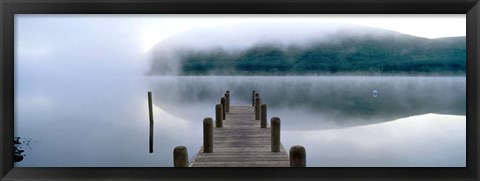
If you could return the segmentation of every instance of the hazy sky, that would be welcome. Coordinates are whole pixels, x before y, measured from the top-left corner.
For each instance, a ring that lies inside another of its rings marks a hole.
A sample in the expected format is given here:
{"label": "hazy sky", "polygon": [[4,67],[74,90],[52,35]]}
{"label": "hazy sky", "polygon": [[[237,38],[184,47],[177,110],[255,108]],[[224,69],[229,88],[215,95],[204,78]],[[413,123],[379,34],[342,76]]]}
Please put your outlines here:
{"label": "hazy sky", "polygon": [[[218,26],[226,27],[245,23],[262,26],[268,23],[300,23],[305,25],[334,22],[355,24],[386,29],[421,37],[431,38],[455,36],[466,36],[466,18],[464,14],[450,15],[49,15],[21,14],[15,16],[15,53],[17,73],[21,76],[27,72],[31,75],[46,74],[54,76],[60,74],[84,74],[84,72],[103,74],[107,71],[110,76],[116,73],[123,75],[130,74],[141,75],[147,66],[145,53],[158,43],[175,34],[195,29],[214,28]],[[234,35],[234,40],[242,40],[241,35]],[[191,38],[188,43],[195,43]],[[204,39],[209,37],[198,37]]]}
{"label": "hazy sky", "polygon": [[[79,30],[74,26],[70,26],[69,23],[77,22],[76,25],[97,26],[99,31],[107,31],[113,34],[120,34],[124,32],[129,32],[128,36],[136,38],[142,51],[148,51],[153,45],[174,34],[196,28],[223,26],[245,23],[280,22],[290,21],[301,22],[332,22],[347,23],[381,28],[421,37],[432,38],[455,36],[465,36],[466,32],[466,18],[464,14],[446,15],[433,14],[429,15],[418,15],[412,14],[410,15],[16,15],[17,22],[32,20],[28,21],[28,25],[35,26],[38,22],[49,23],[55,23],[56,27],[64,26],[73,32]],[[51,20],[63,21],[61,24]],[[32,32],[36,29],[27,28]],[[55,32],[54,27],[49,30]],[[45,27],[49,27],[48,23]],[[103,26],[99,24],[108,25]]]}
{"label": "hazy sky", "polygon": [[322,22],[331,22],[346,23],[387,29],[416,36],[428,38],[433,38],[455,36],[466,36],[466,18],[462,13],[457,15],[223,15],[219,16],[213,15],[181,15],[145,16],[142,18],[144,27],[141,34],[142,40],[142,49],[147,50],[160,41],[174,34],[194,28],[205,27],[223,26],[254,22],[262,23],[283,22],[288,21],[317,23]]}

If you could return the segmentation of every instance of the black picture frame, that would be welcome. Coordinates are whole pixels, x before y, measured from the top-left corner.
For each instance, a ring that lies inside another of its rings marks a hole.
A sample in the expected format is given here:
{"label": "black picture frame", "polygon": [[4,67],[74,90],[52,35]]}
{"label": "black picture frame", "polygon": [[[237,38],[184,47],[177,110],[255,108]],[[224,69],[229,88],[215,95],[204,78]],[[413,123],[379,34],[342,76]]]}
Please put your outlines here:
{"label": "black picture frame", "polygon": [[[80,180],[91,179],[126,179],[137,180],[148,179],[169,180],[173,179],[186,180],[235,179],[241,180],[248,179],[261,179],[266,180],[287,179],[291,180],[308,179],[343,179],[347,180],[356,179],[362,180],[381,179],[428,179],[475,180],[479,178],[479,139],[480,128],[478,122],[479,98],[478,79],[480,75],[479,59],[479,52],[480,4],[478,0],[322,0],[164,0],[13,0],[1,0],[0,5],[1,48],[0,97],[0,142],[0,179],[5,180],[39,180],[70,179]],[[467,28],[467,93],[467,168],[388,168],[279,168],[135,168],[13,168],[14,112],[14,14],[43,14],[466,14]]]}

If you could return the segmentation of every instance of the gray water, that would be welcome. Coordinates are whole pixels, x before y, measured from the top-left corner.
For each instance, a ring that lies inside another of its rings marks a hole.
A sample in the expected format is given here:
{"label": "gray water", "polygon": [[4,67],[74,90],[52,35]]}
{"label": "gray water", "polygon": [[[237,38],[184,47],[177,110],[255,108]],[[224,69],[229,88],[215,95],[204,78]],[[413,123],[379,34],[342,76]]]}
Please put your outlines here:
{"label": "gray water", "polygon": [[[15,136],[32,139],[32,143],[25,151],[26,155],[23,161],[15,164],[20,167],[70,167],[172,167],[172,152],[174,147],[180,145],[187,146],[191,159],[198,150],[202,141],[202,121],[204,117],[214,117],[214,106],[218,103],[225,90],[231,90],[231,104],[251,104],[251,91],[255,89],[269,109],[268,117],[277,116],[282,119],[282,137],[286,149],[294,143],[297,135],[314,131],[321,133],[332,132],[380,123],[411,116],[432,113],[456,115],[465,115],[466,107],[466,77],[391,77],[343,76],[331,77],[327,76],[309,77],[226,77],[216,76],[194,77],[100,77],[83,75],[74,77],[21,77],[16,81],[15,94]],[[451,153],[451,159],[425,162],[419,157],[417,163],[411,155],[396,155],[387,151],[381,156],[382,162],[375,162],[373,166],[460,166],[465,162],[464,149],[454,149],[466,144],[458,141],[461,137],[451,142],[455,144],[440,148],[441,153]],[[345,147],[358,154],[349,153],[349,157],[334,156],[339,161],[330,165],[318,155],[329,156],[328,152],[321,153],[307,152],[312,159],[308,162],[309,166],[372,166],[371,163],[357,160],[355,164],[349,163],[347,159],[358,158],[368,158],[377,153],[354,151],[370,145],[365,144],[361,147],[352,142],[350,148],[345,141]],[[155,105],[155,145],[153,154],[148,154],[148,118],[147,91],[152,91]],[[317,145],[314,137],[309,142],[301,141],[306,145]],[[410,161],[398,162],[408,156]],[[318,142],[318,147],[324,147],[324,142]],[[363,140],[360,134],[358,141]]]}
{"label": "gray water", "polygon": [[[207,77],[155,77],[155,82],[151,84],[151,89],[160,95],[155,96],[155,104],[168,112],[188,120],[196,120],[201,119],[205,112],[214,110],[214,106],[220,102],[220,98],[226,90],[230,90],[233,104],[251,104],[252,89],[260,94],[262,103],[267,104],[271,116],[277,116],[285,119],[285,129],[295,129],[299,130],[314,129],[312,130],[346,127],[382,122],[415,115],[430,113],[465,115],[466,107],[466,88],[465,77],[366,77],[344,76],[280,77]],[[197,111],[185,113],[181,107],[196,107]]]}

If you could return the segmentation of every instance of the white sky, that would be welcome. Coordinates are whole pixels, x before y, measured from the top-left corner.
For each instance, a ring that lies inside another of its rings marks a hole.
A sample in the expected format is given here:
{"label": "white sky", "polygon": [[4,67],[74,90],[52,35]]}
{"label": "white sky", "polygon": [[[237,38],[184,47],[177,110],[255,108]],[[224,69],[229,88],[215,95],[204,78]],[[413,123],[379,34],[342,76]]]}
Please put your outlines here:
{"label": "white sky", "polygon": [[450,14],[446,15],[436,14],[425,15],[415,14],[404,15],[400,14],[396,15],[348,15],[350,14],[339,15],[317,14],[319,15],[135,15],[140,21],[140,34],[142,50],[147,51],[156,44],[174,34],[189,30],[189,29],[233,25],[245,23],[272,22],[295,21],[308,22],[314,23],[317,22],[329,22],[346,23],[381,28],[396,31],[402,33],[420,37],[431,38],[458,36],[466,36],[466,18],[465,14]]}
{"label": "white sky", "polygon": [[[337,23],[346,23],[381,28],[415,36],[429,38],[460,36],[466,36],[466,14],[432,15],[328,15],[323,14],[315,15],[177,15],[173,14],[143,15],[122,15],[74,14],[70,15],[60,14],[16,14],[15,19],[15,56],[19,69],[30,71],[40,71],[36,73],[56,75],[55,72],[80,74],[84,71],[92,72],[97,69],[100,74],[107,70],[111,73],[117,72],[123,75],[126,71],[142,71],[142,66],[146,66],[145,61],[141,57],[156,44],[175,34],[199,28],[210,28],[218,26],[226,26],[242,24],[285,23],[299,22],[303,25],[332,22]],[[230,38],[243,39],[238,34]],[[190,39],[189,44],[199,40]],[[200,41],[209,37],[199,37]],[[293,36],[288,38],[298,38]]]}

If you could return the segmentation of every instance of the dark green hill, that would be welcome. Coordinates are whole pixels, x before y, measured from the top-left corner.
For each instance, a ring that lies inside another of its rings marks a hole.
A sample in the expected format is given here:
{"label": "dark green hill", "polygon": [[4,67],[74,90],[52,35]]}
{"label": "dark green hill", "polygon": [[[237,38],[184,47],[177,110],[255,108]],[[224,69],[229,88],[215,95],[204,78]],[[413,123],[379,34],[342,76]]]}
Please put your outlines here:
{"label": "dark green hill", "polygon": [[[292,45],[288,46],[271,43],[258,44],[240,52],[232,53],[222,48],[205,51],[195,51],[183,48],[180,54],[178,75],[297,75],[320,74],[435,74],[457,74],[464,75],[466,68],[466,37],[454,37],[434,39],[421,38],[384,30],[388,32],[378,36],[371,34],[360,36],[348,35],[344,36],[340,33],[326,42],[312,42],[307,46],[300,46]],[[149,73],[154,74],[159,71],[153,67]]]}

